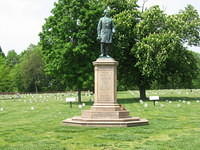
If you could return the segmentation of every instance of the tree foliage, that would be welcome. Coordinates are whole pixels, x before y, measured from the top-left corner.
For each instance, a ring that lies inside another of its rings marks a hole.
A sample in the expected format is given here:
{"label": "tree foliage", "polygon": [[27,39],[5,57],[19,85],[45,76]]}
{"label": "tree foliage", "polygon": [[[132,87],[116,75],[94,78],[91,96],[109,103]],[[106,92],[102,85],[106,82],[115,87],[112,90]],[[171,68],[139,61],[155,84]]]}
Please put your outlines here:
{"label": "tree foliage", "polygon": [[10,50],[7,55],[6,60],[6,64],[10,66],[13,66],[19,63],[19,57],[17,53],[16,54],[15,50]]}
{"label": "tree foliage", "polygon": [[30,92],[34,92],[34,90],[37,94],[37,92],[43,90],[40,88],[45,82],[45,77],[43,63],[40,46],[30,45],[28,49],[22,54],[21,58],[20,63],[17,67],[18,73],[17,71],[16,78],[17,84],[20,91]]}
{"label": "tree foliage", "polygon": [[43,27],[43,32],[40,34],[42,47],[45,61],[46,61],[46,69],[49,74],[55,77],[58,77],[62,79],[66,85],[66,87],[69,87],[73,89],[81,88],[87,88],[91,87],[92,75],[93,68],[92,65],[92,61],[97,57],[98,53],[98,49],[93,45],[97,45],[96,40],[96,28],[97,20],[96,16],[100,15],[98,7],[94,5],[90,5],[90,1],[86,0],[78,0],[80,1],[72,0],[60,0],[55,4],[55,8],[51,11],[53,15],[46,19],[46,22]]}
{"label": "tree foliage", "polygon": [[184,43],[185,43],[191,46],[200,46],[200,18],[198,12],[192,5],[188,5],[184,10],[182,10],[177,14],[168,16],[166,22],[166,30],[168,30],[175,31],[177,35],[181,38],[181,42]]}
{"label": "tree foliage", "polygon": [[14,50],[8,52],[6,57],[0,47],[0,91],[24,91],[22,92],[44,91],[79,90],[79,101],[81,101],[80,96],[80,91],[86,89],[93,89],[93,67],[92,62],[100,55],[100,44],[96,39],[97,35],[96,31],[98,20],[103,15],[103,11],[107,6],[111,7],[111,15],[115,22],[116,30],[112,46],[111,55],[119,62],[118,71],[119,89],[126,89],[134,88],[140,90],[140,96],[143,100],[146,96],[144,91],[149,88],[194,88],[198,87],[199,77],[199,62],[200,58],[192,52],[188,51],[187,45],[196,46],[200,46],[200,18],[198,13],[193,6],[189,5],[177,14],[168,15],[157,6],[141,11],[138,9],[137,0],[62,0],[58,0],[52,11],[52,15],[47,18],[40,34],[40,41],[38,45],[32,45],[18,56]]}
{"label": "tree foliage", "polygon": [[2,92],[6,92],[4,91],[8,90],[8,84],[9,80],[7,76],[9,72],[9,68],[7,68],[5,62],[5,58],[4,57],[0,55],[0,91]]}
{"label": "tree foliage", "polygon": [[[129,37],[127,35],[136,35],[131,38],[127,38],[127,43],[132,43],[120,50],[126,51],[120,54],[126,54],[123,61],[127,63],[128,67],[125,67],[123,63],[122,63],[120,68],[123,77],[129,78],[125,80],[122,79],[123,83],[129,87],[130,80],[135,82],[134,83],[139,87],[142,100],[146,97],[145,93],[145,89],[150,87],[153,82],[158,81],[164,83],[168,83],[171,79],[180,81],[178,83],[184,82],[187,86],[191,85],[192,78],[195,78],[196,72],[197,67],[193,56],[188,52],[186,47],[184,47],[185,44],[194,45],[198,45],[200,40],[199,35],[199,17],[197,11],[190,5],[178,14],[174,15],[168,15],[163,12],[158,6],[154,6],[150,8],[139,14],[139,19],[138,23],[132,21],[134,16],[132,12],[125,15],[131,18],[126,20],[123,14],[128,12],[127,10],[117,15],[116,20],[119,26],[126,25],[120,33],[122,37]],[[133,26],[134,30],[130,30],[130,26]],[[125,36],[123,32],[129,32]],[[135,78],[135,80],[131,80],[131,78]]]}

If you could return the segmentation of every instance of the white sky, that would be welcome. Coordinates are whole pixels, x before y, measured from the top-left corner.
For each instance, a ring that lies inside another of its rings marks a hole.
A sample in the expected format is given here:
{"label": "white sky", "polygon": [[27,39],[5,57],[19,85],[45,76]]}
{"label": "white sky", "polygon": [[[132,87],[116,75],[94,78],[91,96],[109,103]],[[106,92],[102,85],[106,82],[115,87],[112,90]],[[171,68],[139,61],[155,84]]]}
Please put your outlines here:
{"label": "white sky", "polygon": [[2,48],[3,52],[7,54],[8,51],[14,49],[18,54],[22,51],[26,49],[31,43],[35,44],[39,41],[39,37],[38,35],[41,30],[44,23],[44,18],[47,18],[51,13],[50,14],[51,9],[54,7],[53,5],[56,0],[0,0],[0,44]]}
{"label": "white sky", "polygon": [[[18,54],[22,51],[26,49],[31,43],[36,44],[40,40],[38,35],[41,30],[41,28],[44,23],[44,19],[51,15],[50,11],[54,7],[53,4],[58,0],[0,0],[0,45],[6,55],[8,51],[14,49]],[[163,9],[169,14],[177,13],[180,9],[184,9],[187,4],[192,4],[198,10],[200,15],[200,0],[148,0],[145,6],[148,7],[154,5],[159,5]],[[192,49],[200,52],[200,47],[194,47]],[[139,0],[138,5],[142,5],[143,0]]]}

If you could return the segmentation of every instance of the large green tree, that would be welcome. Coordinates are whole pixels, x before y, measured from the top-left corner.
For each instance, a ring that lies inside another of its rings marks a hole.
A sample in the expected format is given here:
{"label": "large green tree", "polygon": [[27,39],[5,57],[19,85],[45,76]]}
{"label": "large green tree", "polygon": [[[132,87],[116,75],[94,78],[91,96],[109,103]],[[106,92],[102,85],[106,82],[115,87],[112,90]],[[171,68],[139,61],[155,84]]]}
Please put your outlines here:
{"label": "large green tree", "polygon": [[91,89],[93,85],[93,67],[91,62],[95,60],[99,54],[99,44],[96,39],[96,28],[98,20],[101,16],[104,9],[109,5],[112,10],[111,14],[115,21],[117,33],[114,36],[114,40],[112,52],[112,56],[119,61],[119,84],[127,88],[132,88],[137,84],[142,99],[146,97],[145,90],[150,87],[153,82],[164,83],[177,79],[181,82],[188,78],[188,84],[195,75],[196,66],[192,56],[187,50],[184,44],[195,45],[199,45],[199,16],[196,10],[190,4],[186,9],[175,15],[167,15],[157,6],[152,7],[142,12],[137,9],[136,0],[86,0],[59,0],[52,11],[52,16],[47,18],[40,36],[40,43],[42,47],[42,52],[44,57],[46,70],[53,80],[60,80],[65,88],[76,89],[79,91],[79,102],[81,101],[80,96],[80,91],[84,89]]}
{"label": "large green tree", "polygon": [[[137,19],[135,14],[130,11],[125,11],[115,16],[117,24],[122,30],[118,34],[127,41],[127,46],[124,46],[121,52],[124,64],[121,63],[120,71],[122,76],[121,81],[129,88],[131,87],[130,83],[135,84],[139,87],[140,93],[140,98],[145,99],[146,97],[145,90],[151,86],[152,82],[157,81],[166,83],[171,79],[175,80],[179,80],[179,82],[184,82],[191,85],[192,78],[196,76],[197,67],[193,57],[187,50],[184,44],[194,45],[198,45],[200,40],[199,35],[199,16],[196,10],[190,5],[186,9],[175,15],[167,15],[157,6],[152,7],[138,14],[139,17]],[[133,38],[128,38],[129,33]],[[136,18],[135,20],[132,18]],[[138,23],[136,22],[138,19]],[[123,65],[126,64],[127,66]]]}
{"label": "large green tree", "polygon": [[126,0],[119,1],[117,0],[105,0],[101,1],[95,0],[59,0],[55,5],[55,7],[52,11],[52,16],[48,17],[43,27],[43,30],[40,34],[40,43],[42,46],[43,53],[46,64],[46,69],[49,74],[55,78],[61,79],[66,87],[74,90],[78,90],[79,102],[81,102],[80,94],[81,90],[86,89],[93,89],[93,68],[92,63],[98,56],[100,52],[99,45],[100,45],[96,39],[97,35],[96,32],[97,24],[99,19],[102,15],[104,9],[109,5],[113,10],[112,15],[116,14],[127,8],[125,7],[130,7]]}
{"label": "large green tree", "polygon": [[65,89],[69,88],[74,90],[78,90],[79,102],[81,102],[81,90],[87,88],[91,88],[92,82],[92,71],[93,73],[92,61],[94,61],[98,54],[98,48],[93,45],[97,45],[96,38],[96,30],[97,20],[100,15],[100,11],[96,5],[92,1],[86,0],[60,0],[55,4],[55,8],[52,10],[52,16],[48,17],[45,24],[44,24],[42,33],[40,33],[40,43],[42,46],[43,53],[46,64],[46,70],[51,77],[53,78],[61,80],[65,86]]}

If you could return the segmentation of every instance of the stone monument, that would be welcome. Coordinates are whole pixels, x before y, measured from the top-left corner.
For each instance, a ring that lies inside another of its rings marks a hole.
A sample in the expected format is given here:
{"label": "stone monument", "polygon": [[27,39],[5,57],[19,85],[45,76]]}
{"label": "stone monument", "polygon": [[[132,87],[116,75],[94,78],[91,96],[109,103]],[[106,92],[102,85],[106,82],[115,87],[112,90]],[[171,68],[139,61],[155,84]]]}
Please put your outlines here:
{"label": "stone monument", "polygon": [[137,117],[133,117],[129,116],[129,112],[121,105],[117,103],[117,68],[118,62],[116,61],[108,55],[109,46],[112,41],[111,39],[114,27],[113,24],[112,19],[108,18],[109,9],[104,10],[105,16],[100,19],[98,27],[98,38],[101,43],[101,54],[99,58],[94,62],[93,62],[95,74],[95,96],[94,103],[90,110],[83,111],[81,116],[71,118],[63,121],[64,125],[77,126],[85,126],[106,127],[125,127],[148,124],[148,120]]}

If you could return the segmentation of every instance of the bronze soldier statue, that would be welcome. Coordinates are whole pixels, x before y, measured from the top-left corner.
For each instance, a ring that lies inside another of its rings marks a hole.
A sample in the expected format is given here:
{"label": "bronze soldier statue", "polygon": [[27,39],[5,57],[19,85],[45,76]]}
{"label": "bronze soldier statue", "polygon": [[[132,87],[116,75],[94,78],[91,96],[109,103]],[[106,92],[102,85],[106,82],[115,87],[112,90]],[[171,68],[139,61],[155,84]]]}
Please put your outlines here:
{"label": "bronze soldier statue", "polygon": [[109,57],[108,52],[110,48],[110,46],[112,42],[112,36],[115,31],[114,24],[112,18],[110,18],[110,10],[108,7],[105,11],[104,9],[104,17],[100,18],[97,29],[98,36],[97,39],[100,40],[101,46],[101,53],[100,57]]}

